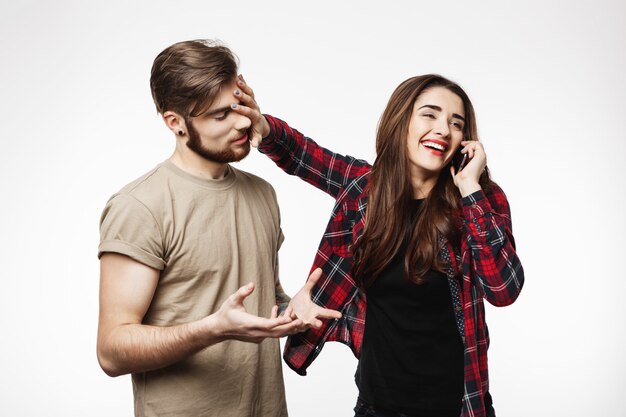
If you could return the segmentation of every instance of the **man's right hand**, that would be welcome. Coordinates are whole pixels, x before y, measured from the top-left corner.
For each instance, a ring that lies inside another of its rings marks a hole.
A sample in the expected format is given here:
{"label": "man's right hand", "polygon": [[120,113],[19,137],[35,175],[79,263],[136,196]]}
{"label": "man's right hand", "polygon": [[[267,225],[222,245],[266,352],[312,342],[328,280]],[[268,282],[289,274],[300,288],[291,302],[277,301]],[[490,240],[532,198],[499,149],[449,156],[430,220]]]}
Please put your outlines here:
{"label": "man's right hand", "polygon": [[290,307],[282,316],[277,317],[277,307],[273,308],[269,318],[258,317],[247,312],[243,304],[244,299],[252,293],[254,287],[251,283],[241,288],[224,302],[218,311],[199,320],[168,326],[144,325],[143,319],[149,307],[159,280],[159,271],[120,254],[114,253],[104,253],[101,258],[100,291],[100,307],[97,351],[98,359],[104,371],[111,376],[149,371],[167,366],[184,359],[209,346],[227,339],[234,339],[257,343],[268,337],[280,337],[302,331],[307,328],[302,321],[293,317]]}
{"label": "man's right hand", "polygon": [[299,332],[306,328],[301,320],[295,317],[289,307],[282,316],[278,316],[278,306],[273,307],[269,318],[259,317],[247,312],[242,302],[254,291],[254,283],[249,283],[241,288],[227,299],[216,313],[205,319],[214,323],[215,328],[223,339],[233,339],[246,342],[259,343],[269,337],[276,338]]}

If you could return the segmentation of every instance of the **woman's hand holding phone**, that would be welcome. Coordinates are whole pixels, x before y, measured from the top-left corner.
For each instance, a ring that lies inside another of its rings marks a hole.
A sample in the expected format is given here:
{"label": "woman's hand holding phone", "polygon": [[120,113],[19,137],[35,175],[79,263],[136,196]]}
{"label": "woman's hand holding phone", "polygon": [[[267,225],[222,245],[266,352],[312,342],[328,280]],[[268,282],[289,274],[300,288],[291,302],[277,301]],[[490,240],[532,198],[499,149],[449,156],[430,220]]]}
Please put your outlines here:
{"label": "woman's hand holding phone", "polygon": [[[486,166],[486,155],[482,144],[478,141],[462,141],[460,153],[464,157],[458,157],[460,161],[458,166],[454,162],[450,168],[455,184],[459,189],[462,196],[464,197],[472,193],[481,189],[479,182],[480,177]],[[463,159],[465,159],[466,163],[462,163]]]}

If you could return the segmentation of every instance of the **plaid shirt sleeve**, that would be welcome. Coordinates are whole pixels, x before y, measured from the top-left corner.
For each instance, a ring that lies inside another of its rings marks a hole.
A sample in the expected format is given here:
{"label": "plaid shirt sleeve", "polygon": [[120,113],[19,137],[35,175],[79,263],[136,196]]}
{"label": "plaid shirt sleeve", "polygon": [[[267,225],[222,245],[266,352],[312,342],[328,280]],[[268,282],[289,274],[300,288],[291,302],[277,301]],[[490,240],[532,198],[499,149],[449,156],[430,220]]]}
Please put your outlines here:
{"label": "plaid shirt sleeve", "polygon": [[492,402],[487,395],[489,388],[487,351],[489,344],[489,335],[485,320],[483,298],[495,306],[505,306],[513,303],[518,296],[524,283],[524,273],[519,259],[516,253],[512,230],[509,205],[504,193],[497,185],[492,183],[489,191],[478,191],[462,199],[463,237],[461,252],[463,277],[461,284],[461,292],[465,342],[465,389],[463,400],[462,417],[485,417],[488,413],[487,405]]}
{"label": "plaid shirt sleeve", "polygon": [[496,306],[505,306],[513,303],[519,294],[524,282],[524,275],[521,263],[516,253],[509,206],[506,196],[499,186],[493,184],[489,193],[478,191],[463,198],[463,207],[464,227],[466,231],[466,243],[471,254],[471,262],[473,273],[474,285],[479,289],[486,300]]}
{"label": "plaid shirt sleeve", "polygon": [[265,153],[280,167],[288,174],[297,176],[332,196],[337,200],[342,190],[350,181],[369,170],[367,162],[348,156],[337,154],[320,146],[310,138],[306,138],[299,132],[281,120],[268,115],[264,115],[270,127],[270,133],[263,140],[258,148],[261,153]]}
{"label": "plaid shirt sleeve", "polygon": [[284,354],[285,362],[300,375],[306,375],[306,369],[319,354],[326,341],[337,341],[348,345],[357,357],[360,349],[364,327],[365,301],[363,294],[359,291],[350,275],[352,260],[349,247],[358,231],[362,230],[365,210],[362,198],[371,167],[367,162],[348,156],[340,155],[322,147],[282,121],[266,115],[271,130],[259,147],[259,151],[265,154],[287,173],[298,177],[331,195],[336,201],[330,220],[319,247],[311,270],[317,267],[322,268],[322,276],[312,291],[312,300],[323,307],[342,311],[342,318],[337,320],[322,320],[322,327],[288,337]]}

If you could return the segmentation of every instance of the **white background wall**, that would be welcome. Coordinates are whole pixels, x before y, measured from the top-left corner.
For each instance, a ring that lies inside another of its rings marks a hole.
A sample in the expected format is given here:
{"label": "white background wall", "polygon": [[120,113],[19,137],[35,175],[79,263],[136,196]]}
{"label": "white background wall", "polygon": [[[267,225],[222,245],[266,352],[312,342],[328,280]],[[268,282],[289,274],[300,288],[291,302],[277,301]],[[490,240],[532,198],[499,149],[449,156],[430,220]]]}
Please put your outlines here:
{"label": "white background wall", "polygon": [[[175,140],[154,111],[147,82],[153,58],[165,47],[179,40],[218,37],[234,49],[241,59],[241,70],[255,89],[263,111],[277,115],[327,147],[373,161],[375,125],[393,89],[407,77],[432,71],[459,81],[473,99],[494,179],[507,191],[512,207],[516,240],[528,282],[514,306],[487,310],[491,333],[490,370],[493,397],[500,416],[624,416],[626,310],[623,304],[626,282],[624,268],[626,123],[624,116],[626,89],[626,5],[620,1],[464,1],[396,2],[318,1],[314,2],[66,1],[45,2],[1,0],[0,5],[0,366],[0,416],[132,416],[130,377],[109,378],[99,369],[95,355],[97,314],[99,217],[108,196],[170,155]],[[333,201],[298,180],[285,175],[255,151],[238,166],[267,178],[277,189],[287,239],[280,253],[284,286],[291,294],[304,282]],[[291,416],[349,415],[357,394],[352,377],[357,363],[346,346],[329,343],[304,379],[284,367]]]}

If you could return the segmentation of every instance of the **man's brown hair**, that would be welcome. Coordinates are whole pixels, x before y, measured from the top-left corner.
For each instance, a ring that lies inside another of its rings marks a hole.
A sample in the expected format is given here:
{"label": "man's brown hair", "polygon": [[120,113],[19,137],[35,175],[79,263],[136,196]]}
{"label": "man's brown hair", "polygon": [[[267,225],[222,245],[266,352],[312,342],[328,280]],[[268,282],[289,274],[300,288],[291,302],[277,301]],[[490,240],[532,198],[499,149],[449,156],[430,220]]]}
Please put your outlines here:
{"label": "man's brown hair", "polygon": [[172,111],[180,115],[187,120],[200,115],[208,109],[220,91],[221,86],[236,79],[238,68],[238,59],[229,48],[211,40],[194,40],[180,42],[172,45],[165,49],[155,58],[151,72],[150,84],[152,96],[158,112],[162,114],[167,111]]}

